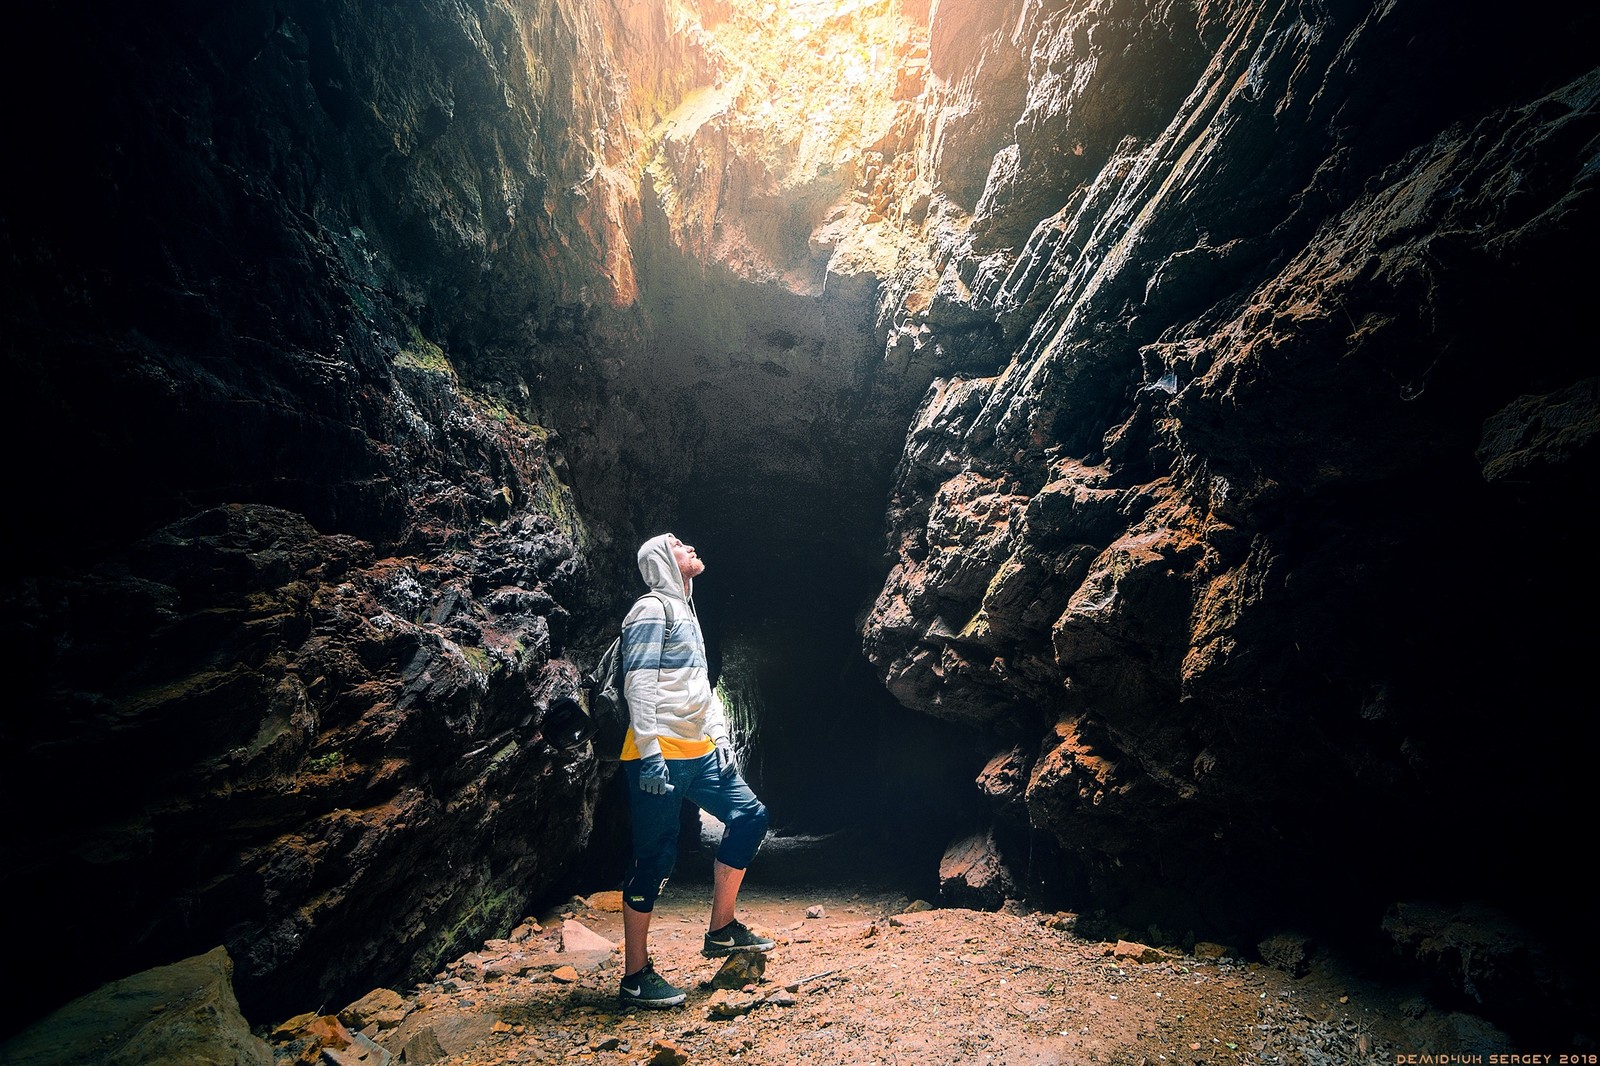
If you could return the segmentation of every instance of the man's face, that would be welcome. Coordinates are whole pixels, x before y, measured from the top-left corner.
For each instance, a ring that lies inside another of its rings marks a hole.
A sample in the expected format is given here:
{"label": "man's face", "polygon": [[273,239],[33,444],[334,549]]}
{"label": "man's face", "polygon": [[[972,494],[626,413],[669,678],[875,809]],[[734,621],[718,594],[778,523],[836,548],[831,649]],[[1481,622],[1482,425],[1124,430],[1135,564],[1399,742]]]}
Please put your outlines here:
{"label": "man's face", "polygon": [[674,559],[685,581],[690,580],[704,572],[706,564],[697,556],[695,547],[683,543],[674,537],[670,542]]}

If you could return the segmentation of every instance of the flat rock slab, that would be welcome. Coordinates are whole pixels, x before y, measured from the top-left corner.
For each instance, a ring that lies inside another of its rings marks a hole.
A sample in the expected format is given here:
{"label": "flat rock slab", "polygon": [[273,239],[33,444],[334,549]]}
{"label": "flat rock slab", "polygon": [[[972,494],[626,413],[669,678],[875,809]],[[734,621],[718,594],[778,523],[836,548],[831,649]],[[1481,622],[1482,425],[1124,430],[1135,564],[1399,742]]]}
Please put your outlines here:
{"label": "flat rock slab", "polygon": [[561,949],[563,953],[612,952],[616,946],[613,942],[589,929],[575,920],[568,919],[563,922],[561,933]]}

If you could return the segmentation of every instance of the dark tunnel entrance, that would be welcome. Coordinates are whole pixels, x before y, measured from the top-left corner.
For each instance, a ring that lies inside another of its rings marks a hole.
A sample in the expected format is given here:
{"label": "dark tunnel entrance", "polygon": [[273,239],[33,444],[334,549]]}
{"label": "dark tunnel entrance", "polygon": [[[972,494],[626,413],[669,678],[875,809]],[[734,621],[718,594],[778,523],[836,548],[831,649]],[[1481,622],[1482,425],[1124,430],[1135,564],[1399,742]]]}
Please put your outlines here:
{"label": "dark tunnel entrance", "polygon": [[[748,774],[764,789],[778,825],[805,832],[830,832],[895,817],[901,808],[916,808],[921,822],[947,822],[958,806],[954,779],[970,789],[973,776],[960,753],[974,747],[944,735],[954,729],[899,707],[873,673],[860,650],[859,618],[881,584],[883,567],[876,557],[879,524],[865,512],[857,516],[856,529],[838,528],[842,507],[831,513],[798,511],[812,535],[761,536],[748,519],[703,533],[701,556],[723,561],[717,582],[709,568],[697,591],[716,673],[737,717],[749,720]],[[940,793],[907,805],[896,800],[925,790]],[[893,826],[907,837],[927,836],[928,828]]]}
{"label": "dark tunnel entrance", "polygon": [[[665,460],[642,481],[660,486],[661,498],[638,501],[643,515],[633,516],[638,540],[669,530],[697,548],[708,569],[695,583],[694,598],[706,637],[710,670],[729,710],[745,776],[770,811],[773,830],[751,877],[821,883],[847,876],[896,887],[913,896],[936,899],[940,856],[953,839],[980,826],[985,812],[974,781],[987,754],[980,738],[963,727],[905,709],[894,700],[861,651],[860,624],[889,571],[883,537],[885,509],[909,411],[895,425],[837,423],[809,438],[809,454],[786,470],[773,461],[770,442],[753,439],[770,426],[760,418],[728,419],[692,453]],[[596,815],[596,836],[572,890],[619,879],[626,859],[627,805],[621,774],[608,778]],[[708,851],[686,813],[679,872],[695,869],[697,853]],[[631,599],[638,589],[632,546],[618,543],[615,564]],[[674,482],[674,465],[688,474]]]}

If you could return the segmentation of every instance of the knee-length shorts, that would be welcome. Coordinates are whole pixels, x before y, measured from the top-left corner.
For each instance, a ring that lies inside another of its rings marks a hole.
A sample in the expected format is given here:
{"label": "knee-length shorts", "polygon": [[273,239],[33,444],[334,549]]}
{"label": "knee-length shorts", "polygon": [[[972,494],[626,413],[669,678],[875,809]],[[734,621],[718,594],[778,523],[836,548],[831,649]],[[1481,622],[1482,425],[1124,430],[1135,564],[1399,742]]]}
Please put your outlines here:
{"label": "knee-length shorts", "polygon": [[723,823],[725,829],[716,854],[717,861],[736,869],[747,869],[768,830],[767,810],[736,770],[723,777],[715,752],[696,759],[666,759],[672,790],[662,797],[639,790],[640,760],[623,761],[629,792],[633,861],[623,885],[624,900],[634,911],[651,912],[675,866],[678,845],[681,803],[685,798]]}

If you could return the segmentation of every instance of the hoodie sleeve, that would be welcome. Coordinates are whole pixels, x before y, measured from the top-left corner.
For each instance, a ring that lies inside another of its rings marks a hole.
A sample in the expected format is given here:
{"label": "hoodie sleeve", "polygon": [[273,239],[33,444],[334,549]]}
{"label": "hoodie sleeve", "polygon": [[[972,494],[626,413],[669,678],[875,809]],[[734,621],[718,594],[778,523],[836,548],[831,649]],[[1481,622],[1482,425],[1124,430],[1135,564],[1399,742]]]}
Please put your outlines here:
{"label": "hoodie sleeve", "polygon": [[654,596],[645,596],[637,603],[624,620],[621,645],[624,675],[623,683],[636,745],[642,758],[661,753],[657,732],[657,708],[660,696],[660,678],[666,618],[663,604]]}
{"label": "hoodie sleeve", "polygon": [[724,705],[717,691],[713,687],[711,701],[706,714],[704,731],[706,736],[713,741],[719,743],[728,739],[728,730]]}

